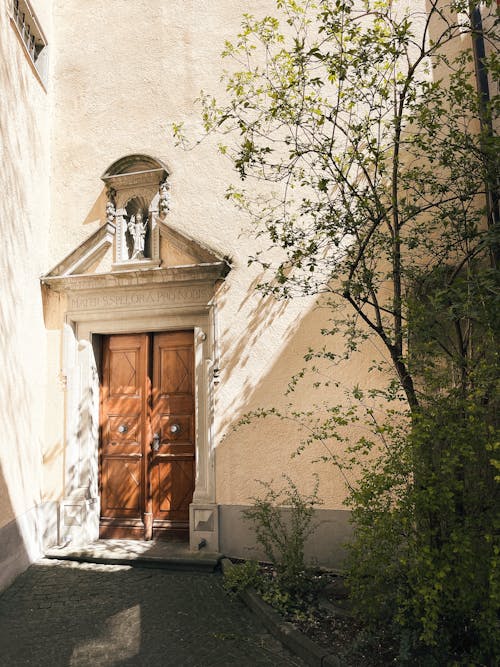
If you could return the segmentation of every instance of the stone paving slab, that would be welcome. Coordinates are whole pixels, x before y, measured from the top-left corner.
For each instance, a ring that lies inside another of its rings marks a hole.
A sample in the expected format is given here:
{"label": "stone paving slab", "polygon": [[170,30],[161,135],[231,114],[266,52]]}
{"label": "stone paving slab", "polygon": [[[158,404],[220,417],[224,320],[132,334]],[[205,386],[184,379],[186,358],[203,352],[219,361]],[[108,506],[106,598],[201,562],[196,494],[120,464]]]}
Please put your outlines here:
{"label": "stone paving slab", "polygon": [[7,667],[30,665],[34,667],[116,667],[120,666],[157,667],[214,667],[303,666],[302,661],[289,653],[263,629],[256,617],[238,600],[229,598],[222,588],[222,576],[216,573],[179,572],[155,569],[143,569],[122,565],[106,565],[42,559],[25,571],[0,598],[0,665]]}
{"label": "stone paving slab", "polygon": [[177,541],[168,542],[156,541],[116,540],[99,540],[83,546],[76,546],[70,545],[54,547],[48,550],[45,555],[49,559],[70,560],[84,562],[163,567],[167,569],[207,570],[215,570],[223,554],[210,552],[204,550],[190,551],[188,543]]}

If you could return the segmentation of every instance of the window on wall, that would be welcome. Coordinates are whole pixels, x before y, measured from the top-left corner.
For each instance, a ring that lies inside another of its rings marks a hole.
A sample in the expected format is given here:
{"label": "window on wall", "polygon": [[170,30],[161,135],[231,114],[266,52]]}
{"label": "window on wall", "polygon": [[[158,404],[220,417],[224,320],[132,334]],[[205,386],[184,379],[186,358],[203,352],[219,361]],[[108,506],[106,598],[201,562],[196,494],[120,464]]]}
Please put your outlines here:
{"label": "window on wall", "polygon": [[47,41],[45,37],[34,12],[28,0],[12,0],[12,22],[18,33],[27,54],[34,66],[41,80],[45,83],[48,66],[48,56]]}

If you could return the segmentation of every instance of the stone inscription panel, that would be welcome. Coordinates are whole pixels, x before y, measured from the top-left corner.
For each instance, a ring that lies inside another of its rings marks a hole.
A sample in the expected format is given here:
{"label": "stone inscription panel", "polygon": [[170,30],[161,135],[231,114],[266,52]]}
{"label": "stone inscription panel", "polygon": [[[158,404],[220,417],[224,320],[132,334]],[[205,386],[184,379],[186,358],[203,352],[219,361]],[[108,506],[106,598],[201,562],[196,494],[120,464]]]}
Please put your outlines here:
{"label": "stone inscription panel", "polygon": [[167,288],[152,290],[143,290],[120,292],[105,294],[71,295],[69,301],[69,310],[79,310],[124,309],[135,307],[182,305],[186,303],[205,304],[209,301],[213,293],[211,288],[205,286]]}

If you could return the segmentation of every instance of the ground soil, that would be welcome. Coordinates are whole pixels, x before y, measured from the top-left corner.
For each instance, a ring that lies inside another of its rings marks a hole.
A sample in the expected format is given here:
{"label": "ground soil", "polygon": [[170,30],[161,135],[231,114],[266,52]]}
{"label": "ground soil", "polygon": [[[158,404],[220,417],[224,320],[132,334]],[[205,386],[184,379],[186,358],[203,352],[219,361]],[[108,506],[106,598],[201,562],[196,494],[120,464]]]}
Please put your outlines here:
{"label": "ground soil", "polygon": [[[354,617],[351,611],[347,589],[343,578],[340,574],[326,570],[319,570],[311,575],[311,584],[295,608],[293,604],[286,610],[287,605],[275,604],[264,593],[263,597],[289,622],[318,645],[337,655],[346,667],[358,667],[362,664],[368,667],[386,667],[394,662],[390,647],[366,631]],[[260,571],[264,578],[271,582],[276,579],[277,573],[271,565],[260,562]]]}
{"label": "ground soil", "polygon": [[309,606],[309,618],[303,619],[288,619],[304,634],[317,644],[340,657],[346,666],[357,667],[361,664],[374,667],[390,665],[392,661],[387,649],[381,642],[364,630],[361,624],[352,615],[348,598],[343,592],[345,588],[341,578],[332,578],[331,574],[320,577],[327,582],[314,597]]}

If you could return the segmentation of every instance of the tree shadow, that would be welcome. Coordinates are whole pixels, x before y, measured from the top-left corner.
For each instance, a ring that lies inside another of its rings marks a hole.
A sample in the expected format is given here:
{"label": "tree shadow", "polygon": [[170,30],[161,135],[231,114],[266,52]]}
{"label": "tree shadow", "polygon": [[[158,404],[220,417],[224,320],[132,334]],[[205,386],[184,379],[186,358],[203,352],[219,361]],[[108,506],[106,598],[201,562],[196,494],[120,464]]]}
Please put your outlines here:
{"label": "tree shadow", "polygon": [[[309,433],[309,423],[316,418],[325,417],[327,406],[348,405],[347,391],[357,385],[365,389],[382,387],[387,380],[379,370],[368,371],[374,360],[380,361],[386,357],[374,339],[367,340],[350,359],[334,365],[328,360],[314,360],[318,373],[307,373],[293,392],[286,395],[293,375],[305,368],[304,355],[311,349],[318,351],[325,345],[328,352],[342,356],[345,351],[345,340],[342,333],[325,337],[320,330],[330,329],[332,312],[323,296],[312,299],[298,299],[294,304],[277,302],[271,297],[262,297],[250,289],[245,301],[253,306],[248,326],[237,338],[229,326],[222,332],[221,339],[227,338],[232,342],[222,349],[220,383],[216,389],[219,419],[216,452],[217,499],[221,509],[221,549],[230,555],[247,558],[263,558],[262,550],[256,547],[252,528],[239,514],[261,492],[256,480],[271,482],[276,489],[283,486],[282,472],[288,474],[298,486],[301,493],[311,494],[315,481],[313,473],[319,474],[319,495],[323,502],[316,516],[319,526],[308,542],[306,552],[309,562],[320,561],[323,565],[339,566],[345,554],[344,546],[350,535],[349,513],[344,504],[348,491],[348,483],[354,482],[355,472],[349,473],[349,477],[332,462],[332,455],[346,458],[344,443],[331,438],[313,441],[297,454]],[[289,415],[285,421],[274,415],[263,418],[251,417],[247,419],[244,415],[260,409],[275,409]],[[353,440],[366,433],[364,424],[353,424],[346,427],[343,434]],[[252,374],[253,363],[259,365],[259,373]],[[296,416],[299,411],[310,412],[309,417]],[[330,385],[315,386],[319,380]],[[276,347],[269,346],[270,338]]]}

